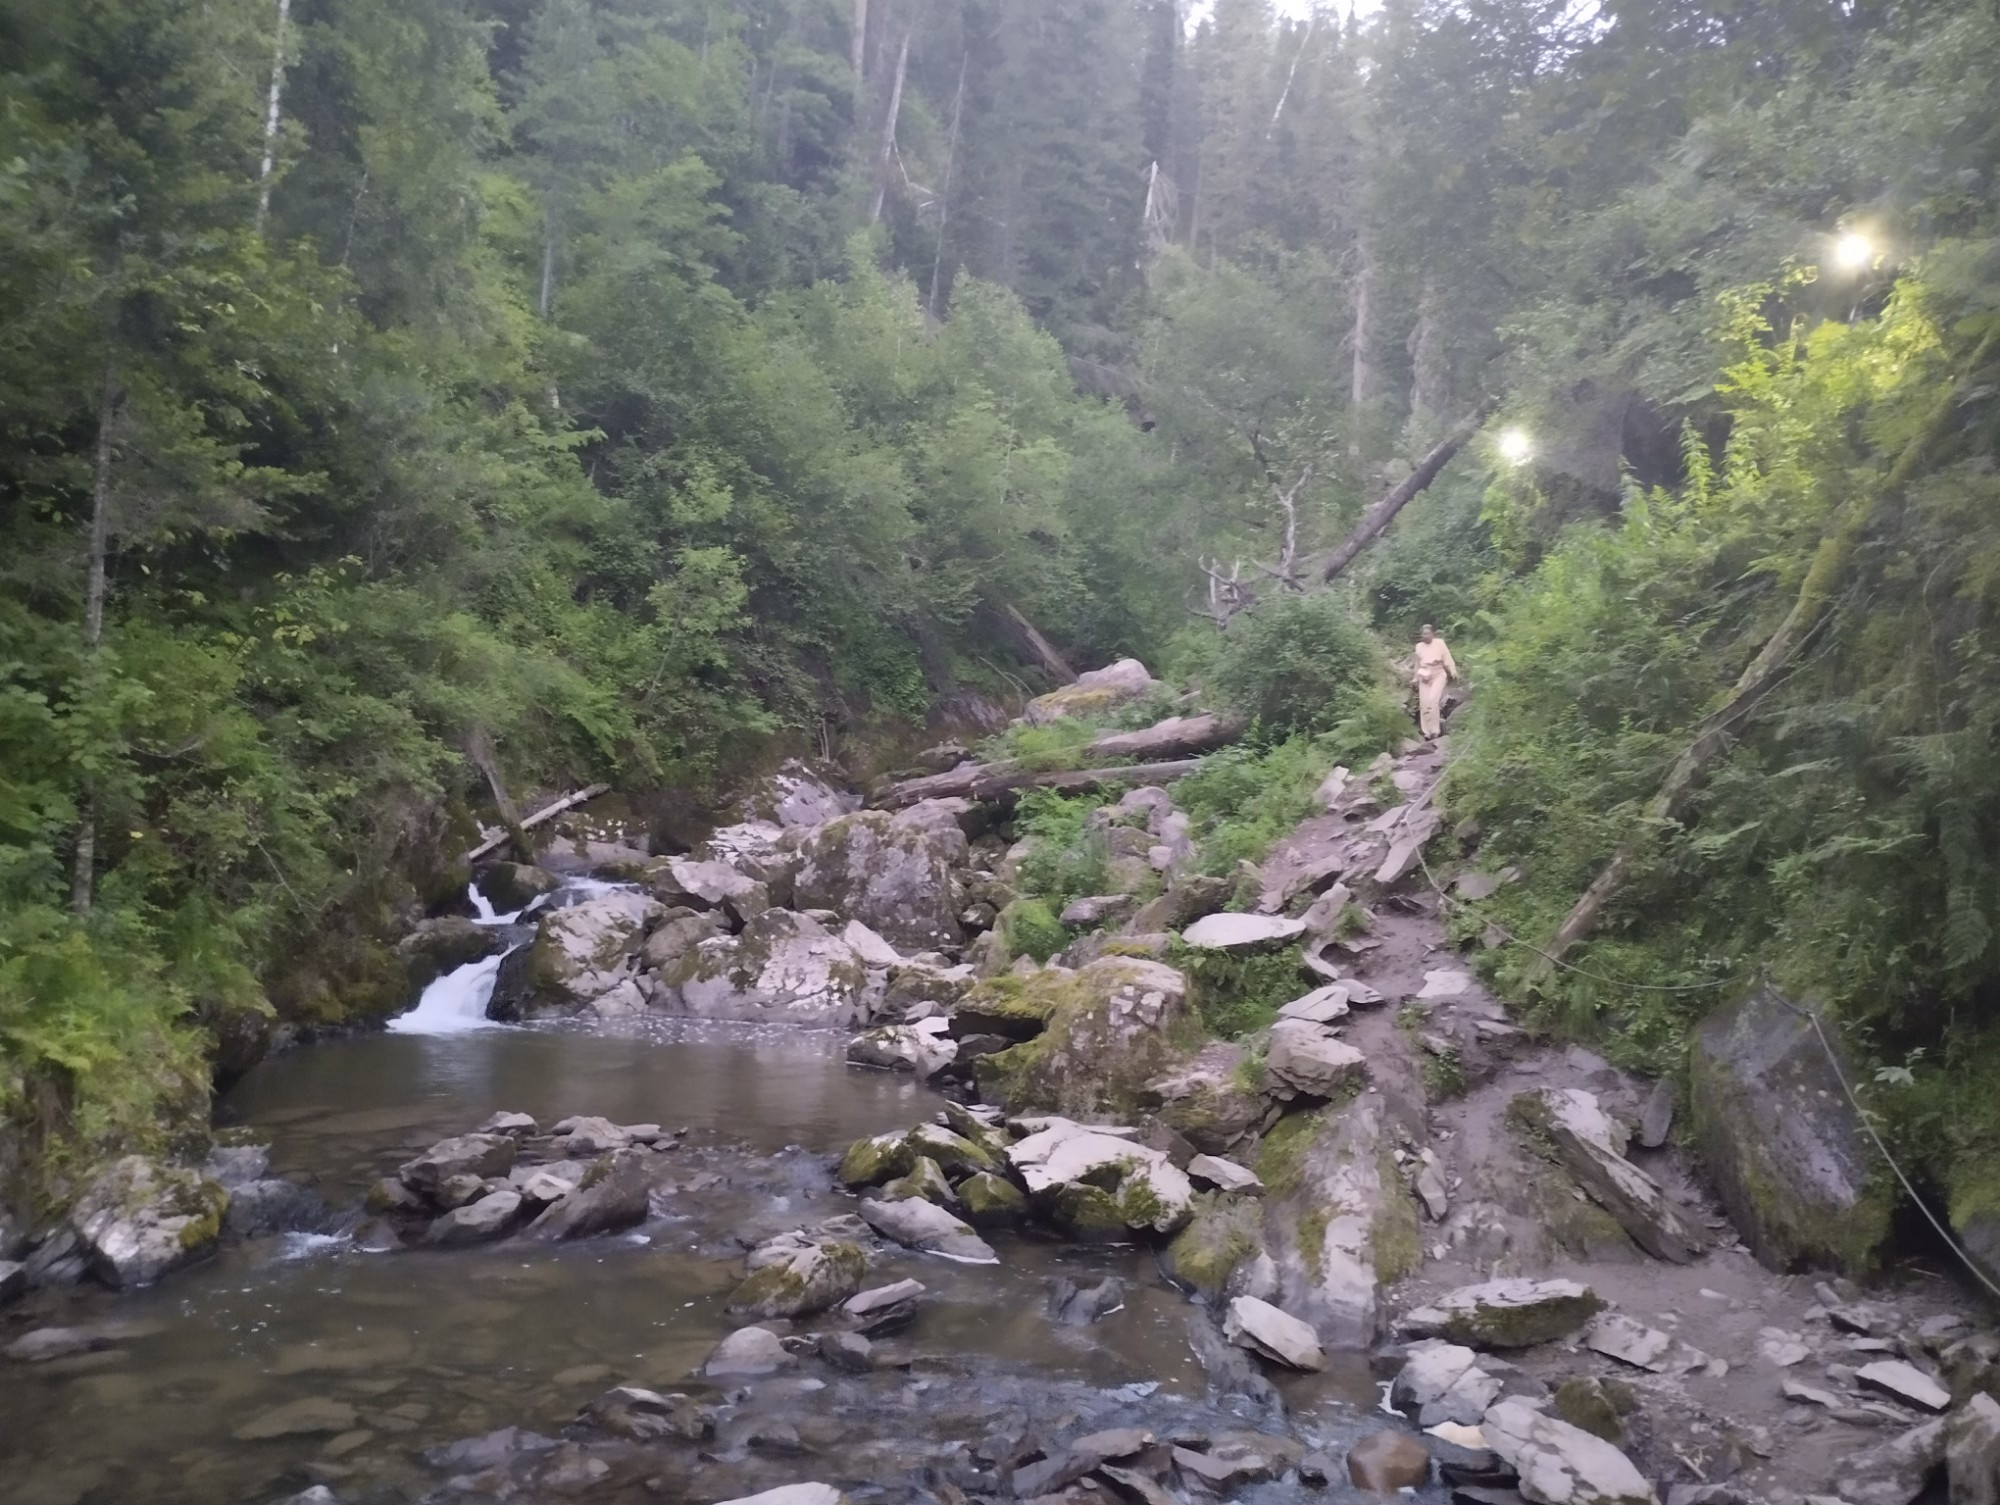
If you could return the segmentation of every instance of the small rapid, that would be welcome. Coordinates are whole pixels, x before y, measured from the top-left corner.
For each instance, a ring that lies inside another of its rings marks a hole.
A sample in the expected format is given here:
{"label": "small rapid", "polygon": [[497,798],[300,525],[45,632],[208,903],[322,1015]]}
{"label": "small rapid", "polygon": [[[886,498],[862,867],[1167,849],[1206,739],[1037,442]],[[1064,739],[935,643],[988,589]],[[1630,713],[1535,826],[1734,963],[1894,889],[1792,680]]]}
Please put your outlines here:
{"label": "small rapid", "polygon": [[506,1027],[486,1017],[501,965],[514,948],[462,966],[435,979],[423,990],[414,1009],[389,1021],[386,1028],[389,1033],[425,1035],[455,1034],[471,1030]]}

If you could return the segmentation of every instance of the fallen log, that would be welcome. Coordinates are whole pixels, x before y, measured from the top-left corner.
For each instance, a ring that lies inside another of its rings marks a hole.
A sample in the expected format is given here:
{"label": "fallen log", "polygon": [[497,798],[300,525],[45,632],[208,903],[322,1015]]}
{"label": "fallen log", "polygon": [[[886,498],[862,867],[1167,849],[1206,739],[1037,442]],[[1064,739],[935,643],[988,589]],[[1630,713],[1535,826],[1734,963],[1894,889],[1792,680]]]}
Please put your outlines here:
{"label": "fallen log", "polygon": [[991,801],[1023,788],[1046,788],[1065,793],[1079,793],[1106,787],[1123,786],[1136,787],[1173,781],[1191,774],[1204,764],[1200,757],[1172,761],[1085,770],[1037,772],[1019,771],[987,777],[975,783],[968,794],[974,800]]}
{"label": "fallen log", "polygon": [[1411,475],[1366,509],[1356,527],[1319,567],[1321,582],[1330,582],[1339,575],[1412,499],[1428,487],[1464,444],[1468,442],[1497,407],[1498,399],[1486,399],[1423,458]]}
{"label": "fallen log", "polygon": [[1131,759],[1161,759],[1209,752],[1236,741],[1244,733],[1246,723],[1235,717],[1215,712],[1188,717],[1173,717],[1140,731],[1111,734],[1095,739],[1085,751],[1090,760]]}
{"label": "fallen log", "polygon": [[1003,606],[1004,612],[1018,630],[1032,654],[1049,674],[1061,684],[1075,683],[1079,675],[1054,647],[1016,606],[1010,603]]}
{"label": "fallen log", "polygon": [[[574,792],[538,810],[520,822],[517,829],[522,832],[532,829],[564,812],[610,791],[610,784],[595,784]],[[465,854],[465,862],[475,862],[498,850],[514,839],[514,831],[502,831]]]}

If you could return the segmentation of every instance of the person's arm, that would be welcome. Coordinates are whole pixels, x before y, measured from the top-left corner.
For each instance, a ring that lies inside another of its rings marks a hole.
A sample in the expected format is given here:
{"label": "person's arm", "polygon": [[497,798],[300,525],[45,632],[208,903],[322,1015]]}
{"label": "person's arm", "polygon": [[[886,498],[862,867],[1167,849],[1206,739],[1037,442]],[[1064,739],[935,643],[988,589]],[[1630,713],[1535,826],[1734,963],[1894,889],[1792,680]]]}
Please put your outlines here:
{"label": "person's arm", "polygon": [[1458,670],[1449,648],[1440,639],[1440,646],[1442,650],[1442,660],[1448,679],[1454,680],[1458,678]]}

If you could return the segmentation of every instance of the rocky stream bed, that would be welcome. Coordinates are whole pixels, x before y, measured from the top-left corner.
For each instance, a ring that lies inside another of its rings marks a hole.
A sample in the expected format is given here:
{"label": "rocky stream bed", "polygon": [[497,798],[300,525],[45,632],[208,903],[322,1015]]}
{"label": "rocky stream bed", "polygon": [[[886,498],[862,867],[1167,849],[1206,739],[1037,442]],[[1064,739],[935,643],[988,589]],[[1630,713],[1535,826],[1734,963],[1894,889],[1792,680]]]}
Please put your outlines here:
{"label": "rocky stream bed", "polygon": [[[1202,876],[1169,787],[1108,790],[1092,823],[1109,889],[1068,905],[1064,949],[1045,966],[1018,952],[1020,863],[996,799],[925,797],[880,810],[796,767],[770,780],[699,851],[663,857],[576,825],[537,864],[483,867],[465,913],[426,920],[404,945],[420,1003],[385,1035],[319,1044],[261,1065],[222,1103],[220,1144],[200,1162],[120,1161],[56,1225],[0,1230],[0,1402],[11,1501],[40,1505],[111,1501],[735,1501],[773,1491],[766,1505],[1034,1500],[1072,1505],[1406,1496],[1479,1505],[1902,1505],[2000,1502],[2000,1336],[1937,1262],[1905,1258],[1867,1288],[1801,1270],[1887,1238],[1879,1180],[1790,1010],[1763,993],[1730,1001],[1695,1042],[1692,1100],[1522,1030],[1445,942],[1444,911],[1510,880],[1479,868],[1476,831],[1444,831],[1431,803],[1447,750],[1414,745],[1364,771],[1330,770],[1314,813],[1252,870]],[[1272,966],[1296,969],[1296,995],[1269,1027],[1223,1042],[1202,1027],[1203,990]],[[1070,695],[1139,693],[1126,667]]]}

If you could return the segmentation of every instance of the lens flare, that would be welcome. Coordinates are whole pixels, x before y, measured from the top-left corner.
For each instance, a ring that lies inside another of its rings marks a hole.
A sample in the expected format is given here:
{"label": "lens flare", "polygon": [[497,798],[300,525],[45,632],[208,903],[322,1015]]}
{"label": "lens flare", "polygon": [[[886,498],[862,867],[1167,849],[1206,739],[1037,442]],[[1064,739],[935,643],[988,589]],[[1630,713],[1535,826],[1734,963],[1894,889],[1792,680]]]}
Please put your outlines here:
{"label": "lens flare", "polygon": [[1500,455],[1509,464],[1518,465],[1527,461],[1533,455],[1533,444],[1530,434],[1523,428],[1514,427],[1504,430],[1497,438],[1497,448]]}
{"label": "lens flare", "polygon": [[1868,266],[1874,258],[1874,247],[1867,236],[1858,232],[1849,232],[1840,236],[1834,245],[1834,259],[1837,265],[1848,270],[1859,270]]}

